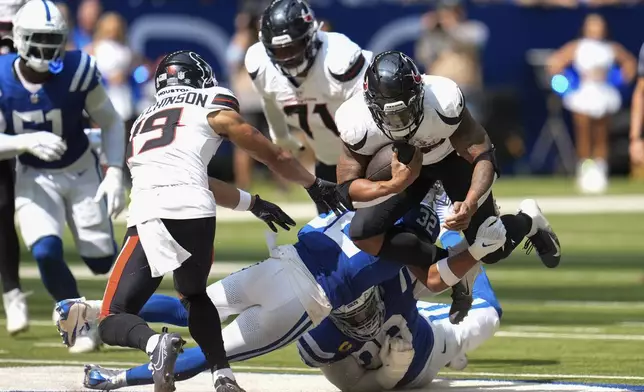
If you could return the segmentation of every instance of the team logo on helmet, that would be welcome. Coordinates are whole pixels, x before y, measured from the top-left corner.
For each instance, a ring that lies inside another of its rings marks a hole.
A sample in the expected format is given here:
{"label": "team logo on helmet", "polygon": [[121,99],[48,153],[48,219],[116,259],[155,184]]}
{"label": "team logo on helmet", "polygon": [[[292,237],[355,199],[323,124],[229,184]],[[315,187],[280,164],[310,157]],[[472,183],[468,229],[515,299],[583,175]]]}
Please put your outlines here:
{"label": "team logo on helmet", "polygon": [[416,73],[413,69],[411,75],[412,76],[414,81],[416,84],[420,84],[422,80],[421,74]]}
{"label": "team logo on helmet", "polygon": [[363,90],[366,92],[368,89],[368,79],[366,76],[364,79],[363,86]]}

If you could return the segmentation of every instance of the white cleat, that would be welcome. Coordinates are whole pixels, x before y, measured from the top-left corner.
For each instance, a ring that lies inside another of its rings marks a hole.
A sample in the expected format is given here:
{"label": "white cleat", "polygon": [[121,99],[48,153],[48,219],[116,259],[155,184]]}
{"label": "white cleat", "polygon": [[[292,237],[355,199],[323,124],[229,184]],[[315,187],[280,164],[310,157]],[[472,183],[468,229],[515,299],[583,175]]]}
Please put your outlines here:
{"label": "white cleat", "polygon": [[524,249],[526,249],[528,254],[535,248],[543,264],[549,268],[554,268],[559,265],[561,257],[561,247],[557,236],[554,232],[546,218],[535,200],[531,199],[525,199],[520,203],[519,212],[524,213],[532,218],[532,226],[530,231],[527,235],[528,239],[525,244]]}
{"label": "white cleat", "polygon": [[29,327],[29,319],[26,298],[30,293],[24,293],[19,289],[15,289],[3,294],[3,301],[6,318],[6,327],[9,334],[13,336],[21,332],[27,331]]}
{"label": "white cleat", "polygon": [[86,353],[98,351],[102,343],[99,336],[98,331],[98,327],[95,323],[91,323],[88,329],[83,329],[77,337],[74,346],[69,347],[69,352],[73,354]]}

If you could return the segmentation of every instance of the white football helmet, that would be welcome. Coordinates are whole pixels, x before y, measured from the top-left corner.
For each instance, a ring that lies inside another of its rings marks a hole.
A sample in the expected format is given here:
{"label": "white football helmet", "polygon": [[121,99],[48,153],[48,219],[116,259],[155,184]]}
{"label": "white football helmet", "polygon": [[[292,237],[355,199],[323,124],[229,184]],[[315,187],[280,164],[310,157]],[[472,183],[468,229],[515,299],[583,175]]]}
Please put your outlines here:
{"label": "white football helmet", "polygon": [[55,4],[48,0],[30,0],[22,7],[15,16],[13,22],[13,35],[14,43],[18,53],[26,62],[27,66],[38,72],[50,72],[55,74],[61,72],[63,67],[63,60],[68,33],[68,28],[64,17]]}

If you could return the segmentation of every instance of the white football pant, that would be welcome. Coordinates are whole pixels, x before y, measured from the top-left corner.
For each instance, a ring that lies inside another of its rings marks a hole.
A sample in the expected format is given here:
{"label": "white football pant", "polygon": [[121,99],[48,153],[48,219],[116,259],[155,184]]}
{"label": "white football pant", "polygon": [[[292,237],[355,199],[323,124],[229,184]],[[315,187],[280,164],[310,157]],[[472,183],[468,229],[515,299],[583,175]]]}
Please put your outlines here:
{"label": "white football pant", "polygon": [[64,226],[67,222],[80,255],[84,257],[97,258],[114,255],[114,247],[112,225],[104,202],[97,203],[93,201],[102,178],[102,174],[98,158],[89,148],[76,162],[64,169],[42,170],[17,164],[16,193],[16,212],[23,240],[29,248],[41,238],[49,236],[63,237]]}

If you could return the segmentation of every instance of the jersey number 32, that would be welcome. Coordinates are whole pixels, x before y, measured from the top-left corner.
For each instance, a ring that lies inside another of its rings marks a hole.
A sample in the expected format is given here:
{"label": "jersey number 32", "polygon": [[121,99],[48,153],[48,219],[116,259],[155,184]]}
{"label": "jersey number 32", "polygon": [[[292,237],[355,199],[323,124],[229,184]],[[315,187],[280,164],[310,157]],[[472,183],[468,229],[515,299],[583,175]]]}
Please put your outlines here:
{"label": "jersey number 32", "polygon": [[176,129],[179,124],[182,114],[182,108],[172,108],[153,113],[151,116],[141,120],[138,124],[132,131],[127,148],[127,158],[131,158],[135,155],[143,153],[150,150],[166,146],[174,141],[176,133]]}

